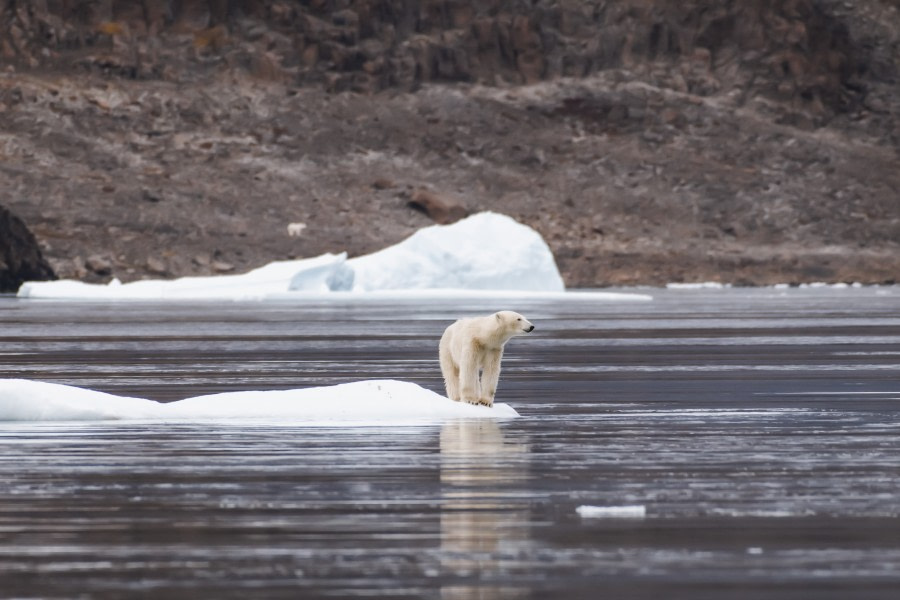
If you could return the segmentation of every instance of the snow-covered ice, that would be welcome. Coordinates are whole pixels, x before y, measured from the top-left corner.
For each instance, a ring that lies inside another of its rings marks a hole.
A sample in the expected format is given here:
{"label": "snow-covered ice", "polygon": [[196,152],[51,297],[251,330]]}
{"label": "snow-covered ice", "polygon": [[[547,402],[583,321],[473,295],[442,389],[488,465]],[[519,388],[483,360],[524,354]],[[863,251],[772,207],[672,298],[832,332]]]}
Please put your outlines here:
{"label": "snow-covered ice", "polygon": [[24,298],[65,299],[114,299],[118,300],[239,299],[262,298],[272,294],[285,293],[294,288],[314,292],[328,292],[330,278],[346,260],[346,253],[338,254],[324,254],[318,257],[300,260],[275,262],[241,275],[229,275],[209,277],[187,277],[174,280],[145,280],[122,284],[117,279],[106,285],[91,284],[70,280],[42,282],[27,282],[19,288],[18,296]]}
{"label": "snow-covered ice", "polygon": [[28,282],[21,286],[18,296],[24,298],[65,299],[120,299],[143,300],[211,299],[224,300],[257,299],[302,294],[361,293],[434,290],[509,291],[532,293],[564,293],[564,285],[551,251],[537,232],[507,216],[490,212],[483,212],[446,226],[435,225],[418,231],[402,242],[369,255],[348,259],[346,253],[326,254],[313,258],[275,262],[241,275],[183,278],[175,280],[149,280],[124,283],[114,280],[107,285],[87,284],[78,281]]}
{"label": "snow-covered ice", "polygon": [[[836,283],[812,282],[798,284],[780,283],[774,284],[766,287],[779,290],[788,289],[795,287],[802,289],[817,289],[821,288],[838,289],[859,289],[865,287],[862,283],[857,282],[851,283],[840,282]],[[731,289],[734,287],[732,283],[727,283],[709,281],[705,282],[683,283],[685,282],[671,282],[666,284],[666,289],[677,290],[722,290]]]}
{"label": "snow-covered ice", "polygon": [[667,283],[665,287],[668,289],[679,290],[692,290],[715,289],[728,289],[733,286],[729,283],[725,283],[709,281],[705,282],[673,282]]}
{"label": "snow-covered ice", "polygon": [[490,408],[459,403],[410,382],[391,380],[367,380],[331,386],[277,391],[242,391],[199,396],[169,403],[115,395],[93,390],[59,384],[21,379],[0,379],[0,421],[68,421],[147,420],[170,422],[184,422],[218,420],[260,420],[291,425],[395,425],[433,423],[451,419],[505,419],[517,417],[518,413],[507,404],[499,403]]}
{"label": "snow-covered ice", "polygon": [[118,396],[98,391],[70,386],[22,379],[0,379],[0,421],[40,421],[73,420],[137,419],[152,418],[160,405],[156,402],[138,398]]}

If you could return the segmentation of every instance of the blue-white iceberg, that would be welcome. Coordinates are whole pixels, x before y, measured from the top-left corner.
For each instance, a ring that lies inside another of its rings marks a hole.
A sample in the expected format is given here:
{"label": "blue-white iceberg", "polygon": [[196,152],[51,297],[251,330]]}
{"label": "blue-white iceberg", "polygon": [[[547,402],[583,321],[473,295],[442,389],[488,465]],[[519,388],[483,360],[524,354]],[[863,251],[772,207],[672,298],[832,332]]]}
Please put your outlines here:
{"label": "blue-white iceberg", "polygon": [[[74,300],[238,300],[279,299],[340,294],[355,298],[386,297],[446,297],[455,295],[557,297],[566,291],[550,248],[537,232],[507,216],[490,212],[482,212],[450,225],[425,227],[400,243],[368,255],[348,259],[346,252],[298,260],[274,262],[241,275],[181,278],[174,280],[142,280],[123,284],[116,280],[104,285],[69,280],[24,283],[18,291],[19,298]],[[590,300],[650,300],[650,296],[607,292],[580,293],[569,296]]]}
{"label": "blue-white iceberg", "polygon": [[504,215],[484,211],[451,225],[424,228],[398,244],[368,255],[349,259],[346,253],[326,254],[310,259],[275,262],[241,275],[205,277],[189,277],[173,280],[146,280],[122,284],[116,280],[106,285],[88,284],[79,281],[29,282],[22,285],[18,293],[20,298],[170,300],[185,299],[252,299],[295,294],[399,292],[437,290],[460,290],[558,293],[564,291],[564,284],[549,247],[536,231]]}

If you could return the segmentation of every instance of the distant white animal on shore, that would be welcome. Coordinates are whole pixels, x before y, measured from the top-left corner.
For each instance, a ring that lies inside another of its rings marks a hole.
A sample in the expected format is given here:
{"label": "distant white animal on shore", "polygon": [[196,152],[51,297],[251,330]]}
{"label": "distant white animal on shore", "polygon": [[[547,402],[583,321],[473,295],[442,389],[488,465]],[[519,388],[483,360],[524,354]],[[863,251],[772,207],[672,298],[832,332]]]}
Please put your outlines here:
{"label": "distant white animal on shore", "polygon": [[299,237],[302,233],[307,227],[306,223],[300,222],[292,222],[287,224],[287,230],[289,237]]}
{"label": "distant white animal on shore", "polygon": [[462,319],[447,327],[440,341],[439,348],[440,364],[448,397],[455,401],[492,406],[498,383],[504,346],[511,337],[527,334],[534,330],[534,325],[521,315],[511,311],[502,311],[488,316]]}

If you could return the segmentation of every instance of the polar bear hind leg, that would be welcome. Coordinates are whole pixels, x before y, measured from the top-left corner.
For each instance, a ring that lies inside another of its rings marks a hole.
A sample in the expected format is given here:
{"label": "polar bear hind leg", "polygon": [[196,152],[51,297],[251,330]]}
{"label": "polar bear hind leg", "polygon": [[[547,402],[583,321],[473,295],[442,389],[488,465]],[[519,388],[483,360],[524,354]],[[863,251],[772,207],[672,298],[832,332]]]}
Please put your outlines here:
{"label": "polar bear hind leg", "polygon": [[453,359],[449,348],[447,344],[441,342],[439,356],[441,369],[448,398],[454,401],[461,401],[459,388],[460,376],[460,371],[459,367]]}

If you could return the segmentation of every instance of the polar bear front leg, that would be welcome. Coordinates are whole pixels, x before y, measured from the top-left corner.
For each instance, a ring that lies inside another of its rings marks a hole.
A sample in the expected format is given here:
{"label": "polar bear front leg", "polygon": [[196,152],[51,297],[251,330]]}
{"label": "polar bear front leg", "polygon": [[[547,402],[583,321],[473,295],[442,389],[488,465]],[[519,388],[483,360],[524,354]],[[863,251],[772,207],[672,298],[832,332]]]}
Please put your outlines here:
{"label": "polar bear front leg", "polygon": [[460,396],[462,401],[471,404],[479,404],[479,374],[480,368],[476,352],[468,351],[463,354],[460,363]]}
{"label": "polar bear front leg", "polygon": [[492,407],[499,380],[501,360],[502,358],[502,349],[486,352],[481,379],[481,395],[478,403],[490,407]]}

